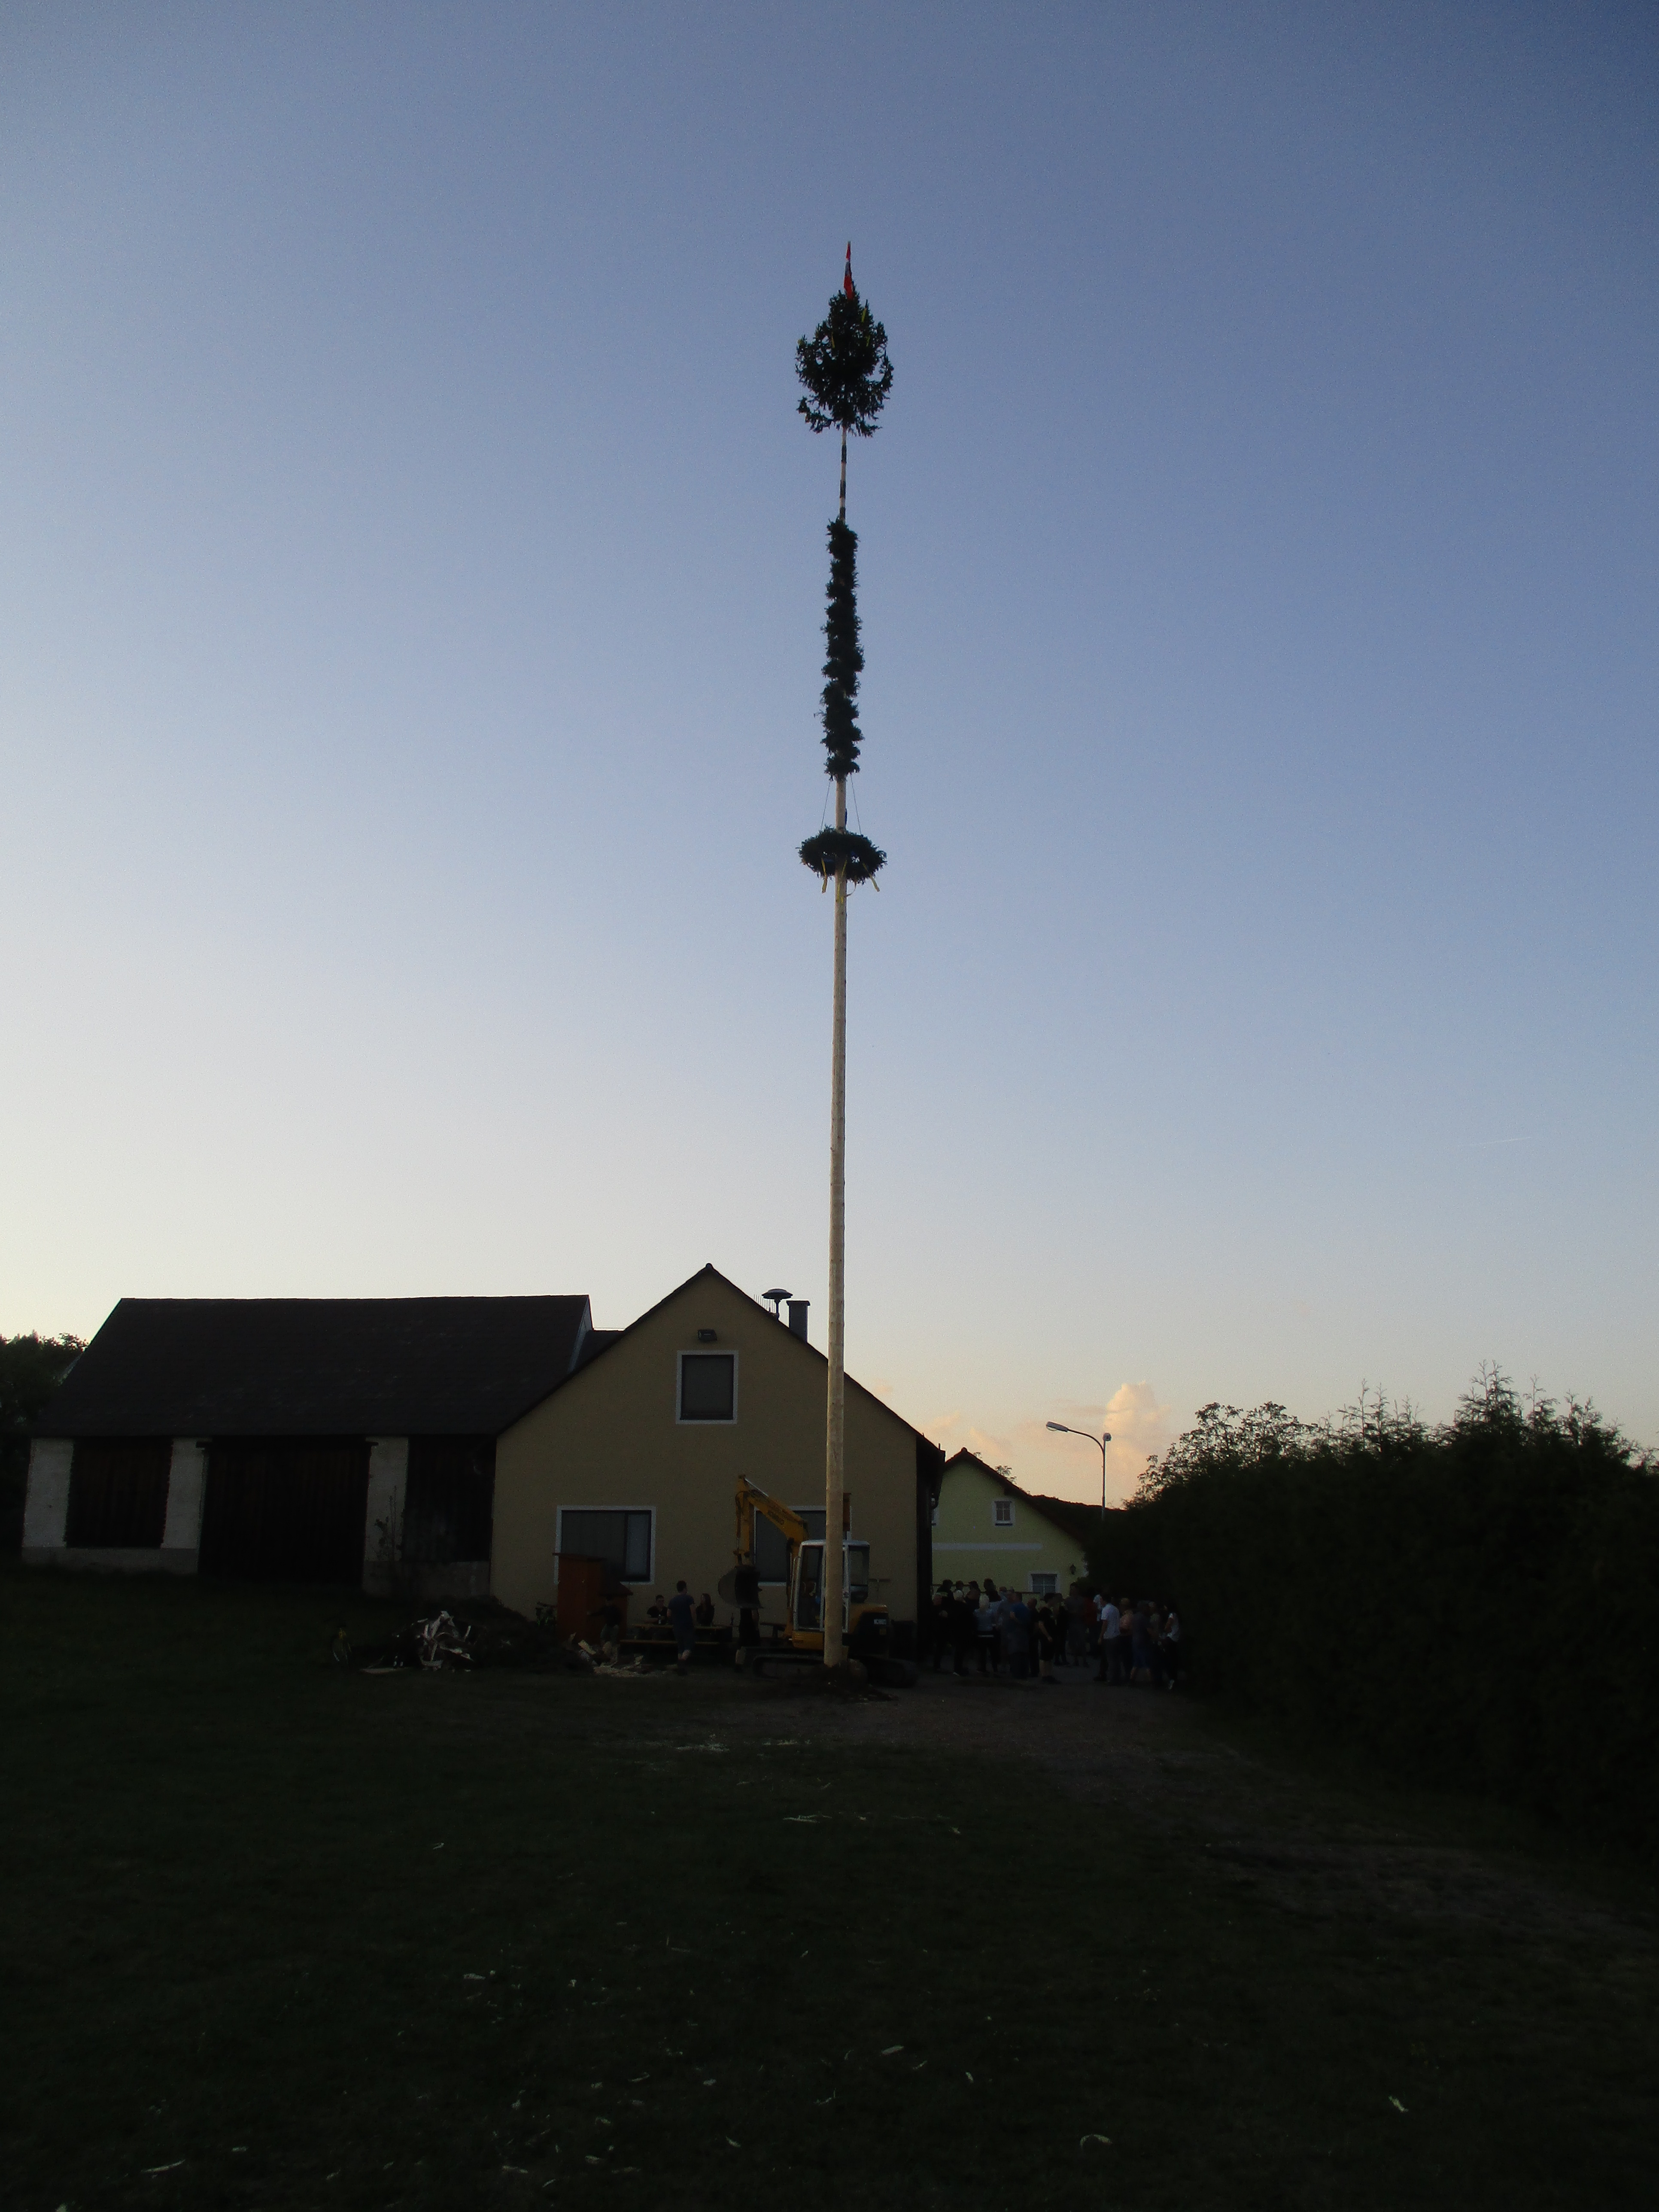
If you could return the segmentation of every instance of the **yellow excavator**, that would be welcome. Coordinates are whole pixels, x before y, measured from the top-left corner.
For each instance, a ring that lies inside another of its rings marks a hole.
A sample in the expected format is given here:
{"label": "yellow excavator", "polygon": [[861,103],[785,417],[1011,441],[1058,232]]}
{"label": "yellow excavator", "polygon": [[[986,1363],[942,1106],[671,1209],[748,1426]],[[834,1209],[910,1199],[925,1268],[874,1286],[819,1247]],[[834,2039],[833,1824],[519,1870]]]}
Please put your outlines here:
{"label": "yellow excavator", "polygon": [[[739,1618],[735,1656],[738,1666],[759,1675],[769,1667],[823,1663],[823,1539],[813,1537],[800,1516],[741,1476],[736,1484],[736,1565],[719,1583],[720,1596],[738,1607]],[[848,1534],[843,1537],[843,1626],[848,1656],[860,1662],[871,1680],[914,1687],[918,1677],[915,1664],[892,1653],[892,1626],[886,1605],[870,1602],[869,1545]],[[756,1518],[763,1518],[783,1536],[787,1548],[787,1620],[763,1636],[760,1620],[761,1588],[755,1553]]]}

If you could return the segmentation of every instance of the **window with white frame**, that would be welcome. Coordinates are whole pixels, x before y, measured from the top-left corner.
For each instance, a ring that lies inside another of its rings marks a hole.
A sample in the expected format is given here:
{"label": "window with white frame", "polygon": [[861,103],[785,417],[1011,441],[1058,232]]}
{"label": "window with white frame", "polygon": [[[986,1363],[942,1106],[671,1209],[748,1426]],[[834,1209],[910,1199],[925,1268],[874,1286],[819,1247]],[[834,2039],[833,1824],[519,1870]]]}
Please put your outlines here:
{"label": "window with white frame", "polygon": [[682,1423],[697,1422],[732,1423],[736,1418],[736,1353],[682,1352],[678,1356],[678,1420]]}
{"label": "window with white frame", "polygon": [[1032,1594],[1042,1595],[1054,1595],[1058,1594],[1059,1578],[1057,1572],[1034,1571],[1030,1574],[1030,1587]]}
{"label": "window with white frame", "polygon": [[650,1581],[653,1566],[653,1513],[647,1509],[626,1510],[561,1508],[559,1514],[558,1547],[560,1554],[600,1560],[617,1581],[631,1583]]}
{"label": "window with white frame", "polygon": [[1013,1500],[1004,1498],[994,1501],[994,1526],[1000,1528],[1011,1528],[1014,1522],[1014,1508]]}

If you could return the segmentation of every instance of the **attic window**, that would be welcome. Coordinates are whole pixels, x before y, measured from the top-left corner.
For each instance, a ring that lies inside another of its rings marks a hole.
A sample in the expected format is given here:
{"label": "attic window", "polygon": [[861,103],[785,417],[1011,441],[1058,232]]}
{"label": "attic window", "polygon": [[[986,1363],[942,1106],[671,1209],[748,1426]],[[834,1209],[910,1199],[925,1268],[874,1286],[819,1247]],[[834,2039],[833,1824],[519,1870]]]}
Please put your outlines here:
{"label": "attic window", "polygon": [[1005,1498],[994,1501],[994,1525],[1000,1528],[1012,1527],[1014,1520],[1013,1500]]}
{"label": "attic window", "polygon": [[701,1422],[732,1423],[735,1419],[735,1353],[682,1352],[679,1356],[678,1420],[683,1423]]}

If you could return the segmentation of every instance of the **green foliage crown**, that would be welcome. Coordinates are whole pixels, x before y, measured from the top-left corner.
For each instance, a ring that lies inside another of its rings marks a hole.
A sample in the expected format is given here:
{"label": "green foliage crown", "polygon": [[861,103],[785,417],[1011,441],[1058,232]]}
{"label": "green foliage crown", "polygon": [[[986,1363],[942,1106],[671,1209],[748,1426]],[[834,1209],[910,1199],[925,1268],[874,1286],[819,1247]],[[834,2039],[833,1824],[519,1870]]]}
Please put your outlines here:
{"label": "green foliage crown", "polygon": [[828,314],[810,338],[802,337],[797,346],[797,372],[807,394],[799,401],[799,411],[816,434],[834,427],[865,438],[873,434],[876,419],[890,390],[893,374],[884,325],[873,319],[866,305],[855,295],[839,290],[830,300]]}

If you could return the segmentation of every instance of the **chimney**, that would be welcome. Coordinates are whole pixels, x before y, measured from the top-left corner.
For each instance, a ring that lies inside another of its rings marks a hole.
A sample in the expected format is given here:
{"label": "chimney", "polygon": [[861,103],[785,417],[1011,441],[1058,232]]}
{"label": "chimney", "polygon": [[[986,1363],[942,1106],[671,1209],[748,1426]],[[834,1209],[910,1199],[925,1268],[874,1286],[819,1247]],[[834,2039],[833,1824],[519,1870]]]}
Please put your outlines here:
{"label": "chimney", "polygon": [[790,1331],[804,1341],[808,1341],[808,1316],[810,1300],[790,1298],[787,1302],[788,1324]]}

